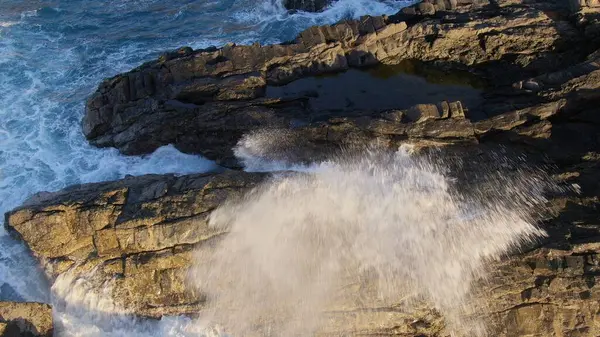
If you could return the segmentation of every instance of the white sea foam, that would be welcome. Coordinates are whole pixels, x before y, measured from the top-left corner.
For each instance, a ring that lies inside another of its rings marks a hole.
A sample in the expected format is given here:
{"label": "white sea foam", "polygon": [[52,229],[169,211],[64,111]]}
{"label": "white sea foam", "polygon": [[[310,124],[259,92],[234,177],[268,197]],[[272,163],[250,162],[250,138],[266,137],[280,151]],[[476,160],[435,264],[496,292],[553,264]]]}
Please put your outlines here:
{"label": "white sea foam", "polygon": [[234,14],[233,18],[241,23],[256,25],[260,26],[263,35],[261,39],[263,42],[272,43],[281,42],[276,38],[268,39],[264,39],[264,35],[281,36],[281,25],[278,23],[285,22],[285,27],[293,27],[285,30],[290,32],[299,31],[313,25],[322,25],[333,24],[345,19],[355,19],[365,15],[390,15],[415,2],[407,0],[392,1],[368,0],[341,0],[335,1],[321,12],[313,13],[301,11],[289,12],[284,8],[282,0],[264,0],[250,5]]}
{"label": "white sea foam", "polygon": [[18,23],[15,21],[0,21],[0,27],[5,28],[11,27],[12,26]]}
{"label": "white sea foam", "polygon": [[[198,156],[183,154],[171,146],[162,147],[152,154],[142,157],[127,157],[119,155],[115,149],[97,149],[88,145],[81,132],[79,122],[83,112],[85,98],[105,76],[128,70],[138,65],[143,55],[153,55],[166,48],[173,48],[181,43],[174,41],[172,46],[148,45],[132,43],[113,50],[94,52],[103,42],[92,37],[79,39],[67,36],[63,33],[41,29],[39,25],[30,25],[27,20],[38,19],[39,10],[23,12],[0,41],[0,215],[17,206],[30,195],[39,191],[54,191],[72,184],[118,179],[128,174],[137,175],[151,173],[177,173],[182,174],[206,171],[215,167],[214,163]],[[0,234],[0,297],[8,299],[49,302],[50,298],[48,287],[41,272],[23,244],[14,241],[1,225]],[[93,331],[94,321],[84,322],[81,311],[55,311],[60,325],[62,320],[76,322],[67,329],[68,335],[81,336]],[[125,330],[111,334],[115,336],[131,335]],[[86,64],[81,61],[82,57],[92,58]],[[96,336],[105,336],[104,332],[99,330]],[[89,57],[86,52],[86,48],[93,52]]]}
{"label": "white sea foam", "polygon": [[304,24],[308,26],[313,25],[332,24],[344,19],[358,18],[365,15],[377,16],[375,15],[393,14],[402,8],[415,2],[410,0],[400,1],[354,0],[342,0],[334,1],[321,12],[313,13],[301,11],[297,11],[290,13],[284,8],[282,1],[276,1],[269,0],[260,2],[255,6],[247,10],[236,13],[234,17],[246,21],[250,20],[256,23],[267,23],[274,20],[288,20]]}

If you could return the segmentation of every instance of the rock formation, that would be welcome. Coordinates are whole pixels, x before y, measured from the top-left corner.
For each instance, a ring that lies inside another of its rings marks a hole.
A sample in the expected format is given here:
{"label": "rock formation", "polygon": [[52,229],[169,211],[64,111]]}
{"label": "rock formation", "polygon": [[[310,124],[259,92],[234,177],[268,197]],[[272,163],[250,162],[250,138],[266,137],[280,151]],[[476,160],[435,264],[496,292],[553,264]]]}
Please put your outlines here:
{"label": "rock formation", "polygon": [[[195,313],[202,309],[205,297],[185,285],[186,270],[192,265],[192,250],[212,249],[211,242],[227,233],[212,231],[206,222],[207,215],[226,198],[234,198],[265,178],[265,174],[230,172],[184,176],[147,176],[127,178],[121,181],[77,186],[60,192],[39,195],[7,215],[7,225],[24,239],[52,278],[62,275],[81,277],[97,287],[111,283],[114,300],[128,311],[141,315],[157,317],[166,314]],[[496,336],[547,335],[552,334],[593,336],[600,332],[595,321],[599,312],[597,283],[598,279],[598,198],[599,186],[596,179],[599,167],[595,156],[597,128],[578,117],[549,122],[557,108],[518,111],[468,126],[472,132],[462,137],[474,138],[477,130],[486,131],[486,144],[510,144],[534,151],[547,150],[554,160],[563,166],[554,179],[582,187],[580,195],[559,196],[548,202],[554,214],[544,222],[550,236],[542,245],[528,252],[494,264],[491,268],[494,272],[483,288],[487,305],[484,314]],[[323,328],[322,335],[356,334],[445,336],[443,317],[424,308],[412,313],[399,312],[392,307],[372,307],[366,302],[362,307],[341,302],[340,309],[327,313],[331,323]],[[438,125],[455,124],[455,120],[451,119],[432,119],[416,125]],[[554,131],[568,139],[569,154],[561,144],[568,144],[563,138],[553,142]]]}
{"label": "rock formation", "polygon": [[0,336],[7,337],[16,337],[20,336],[27,337],[53,337],[53,328],[52,309],[48,304],[34,303],[0,302]]}
{"label": "rock formation", "polygon": [[[103,82],[87,103],[83,127],[86,137],[96,146],[114,146],[127,155],[148,153],[165,144],[173,144],[182,151],[201,154],[225,166],[237,168],[244,163],[235,158],[232,148],[248,133],[276,130],[283,138],[262,153],[266,158],[302,162],[319,160],[342,148],[360,147],[372,142],[392,148],[409,143],[419,150],[442,147],[467,159],[482,158],[493,148],[525,154],[532,165],[549,166],[556,182],[577,191],[548,197],[549,214],[540,220],[550,236],[524,252],[493,263],[490,279],[480,285],[486,304],[479,313],[489,324],[492,336],[600,336],[599,314],[600,248],[600,153],[600,52],[597,3],[593,1],[536,1],[506,0],[488,1],[424,1],[389,17],[368,17],[324,27],[312,27],[287,44],[268,46],[234,46],[194,50],[185,47]],[[116,304],[132,314],[153,317],[172,314],[198,314],[206,304],[204,293],[186,286],[186,273],[192,262],[192,251],[208,250],[227,233],[208,226],[206,216],[226,199],[238,197],[267,178],[267,174],[226,171],[177,177],[172,175],[131,177],[118,181],[76,186],[54,193],[40,193],[6,215],[6,227],[26,242],[53,282],[67,278],[84,278],[92,289],[109,286]],[[399,109],[318,111],[311,106],[312,92],[294,97],[269,97],[267,89],[311,76],[382,64],[397,64],[414,59],[439,69],[464,69],[487,81],[480,105],[468,106],[457,100],[429,102]],[[343,303],[328,314],[328,324],[321,329],[320,335],[447,336],[443,317],[425,305],[412,313],[398,311],[396,307],[377,307],[373,298],[358,304]],[[477,164],[464,169],[465,180],[477,177]]]}
{"label": "rock formation", "polygon": [[[547,155],[542,159],[560,167],[554,179],[581,187],[581,195],[559,196],[548,202],[555,215],[544,222],[550,236],[540,247],[496,264],[491,278],[484,288],[488,305],[486,315],[498,336],[535,335],[543,336],[560,330],[565,335],[581,334],[591,337],[599,332],[594,318],[599,313],[597,283],[598,229],[597,225],[599,185],[595,177],[600,173],[597,154],[599,129],[594,112],[599,98],[597,61],[594,53],[589,60],[561,71],[528,79],[549,102],[506,113],[474,123],[465,118],[459,103],[418,106],[420,119],[409,123],[398,121],[399,111],[384,119],[338,119],[293,130],[289,135],[307,141],[363,142],[377,138],[396,146],[406,141],[422,147],[461,144],[460,148],[485,150],[485,146],[499,144],[516,148],[531,154],[533,161],[537,152]],[[147,176],[127,178],[121,181],[77,186],[55,193],[37,195],[20,208],[7,214],[7,225],[27,242],[52,279],[64,274],[87,278],[92,285],[112,284],[113,298],[128,311],[141,315],[156,317],[166,314],[196,313],[203,308],[204,295],[185,286],[186,269],[191,266],[192,250],[211,249],[211,242],[226,233],[216,232],[207,226],[206,216],[226,198],[234,198],[264,179],[265,174],[229,172],[183,176]],[[425,310],[417,317],[386,308],[375,310],[367,306],[330,312],[332,324],[324,328],[323,334],[354,333],[415,335],[443,335],[442,318]],[[524,83],[516,83],[516,90],[527,90]],[[325,138],[318,138],[316,130],[321,130]],[[377,321],[377,328],[370,326]]]}
{"label": "rock formation", "polygon": [[[494,83],[509,84],[528,75],[534,76],[577,60],[593,50],[586,50],[594,43],[581,43],[586,37],[571,21],[561,2],[534,1],[523,4],[519,1],[477,2],[470,5],[463,2],[454,10],[448,11],[442,2],[423,3],[390,17],[364,17],[360,20],[342,22],[333,26],[313,27],[301,33],[294,41],[280,45],[227,46],[221,49],[194,50],[187,48],[163,55],[156,61],[147,63],[128,73],[106,80],[88,102],[83,123],[84,133],[92,144],[103,147],[115,146],[124,154],[141,154],[151,152],[161,145],[172,144],[184,152],[199,153],[224,165],[237,166],[232,160],[231,149],[241,135],[256,128],[273,127],[288,127],[314,122],[320,115],[307,106],[307,97],[285,98],[266,98],[265,93],[269,86],[282,85],[303,77],[381,64],[396,64],[405,60],[435,61],[440,64],[468,66],[493,79]],[[510,102],[512,93],[491,92],[489,101],[502,101],[505,105],[518,106],[524,102]],[[497,106],[482,107],[483,114],[493,115],[507,110]]]}
{"label": "rock formation", "polygon": [[200,294],[186,294],[184,285],[185,273],[180,271],[190,264],[192,251],[199,246],[208,245],[222,234],[207,227],[206,215],[226,198],[230,197],[260,181],[262,175],[239,172],[217,174],[202,174],[179,177],[169,176],[147,176],[127,178],[121,181],[76,186],[54,194],[38,195],[28,201],[26,206],[7,214],[7,225],[25,240],[33,252],[40,260],[49,277],[54,280],[60,275],[85,276],[95,270],[90,282],[98,287],[110,280],[114,281],[113,288],[116,304],[140,315],[157,317],[164,314],[196,312],[201,301]]}

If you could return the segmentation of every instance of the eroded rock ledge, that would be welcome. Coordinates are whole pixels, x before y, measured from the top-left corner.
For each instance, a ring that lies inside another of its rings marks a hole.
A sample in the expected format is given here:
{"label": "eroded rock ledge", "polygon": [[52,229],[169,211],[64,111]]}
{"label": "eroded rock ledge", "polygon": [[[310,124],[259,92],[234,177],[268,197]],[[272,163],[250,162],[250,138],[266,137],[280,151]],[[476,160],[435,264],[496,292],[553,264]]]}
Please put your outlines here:
{"label": "eroded rock ledge", "polygon": [[[170,175],[133,177],[120,181],[78,186],[59,192],[36,196],[24,206],[7,214],[7,226],[25,240],[53,280],[64,276],[84,279],[96,290],[111,284],[111,296],[117,304],[138,315],[157,317],[167,314],[195,314],[201,311],[205,300],[203,294],[186,285],[186,270],[192,266],[195,250],[212,249],[212,242],[227,234],[207,227],[206,215],[227,198],[235,198],[267,177],[263,173],[226,172],[175,177]],[[592,336],[598,335],[600,263],[598,259],[600,248],[598,185],[596,178],[600,172],[597,152],[591,152],[572,165],[567,165],[554,177],[560,182],[581,185],[581,195],[558,196],[548,202],[554,216],[544,219],[544,227],[551,235],[540,247],[489,266],[494,272],[481,288],[487,305],[480,314],[487,319],[494,336],[549,335],[553,334]],[[433,310],[424,307],[411,313],[402,312],[393,307],[370,306],[367,299],[360,305],[340,302],[338,310],[327,312],[330,323],[322,328],[321,335],[358,335],[445,336],[443,318]],[[511,134],[511,130],[498,132],[500,140]]]}
{"label": "eroded rock ledge", "polygon": [[210,229],[205,219],[211,210],[228,198],[255,185],[264,175],[233,172],[219,174],[200,174],[181,177],[153,175],[127,178],[121,181],[75,186],[57,193],[35,195],[22,207],[7,214],[7,226],[25,240],[33,252],[39,259],[51,280],[55,280],[60,275],[76,277],[94,274],[90,279],[91,287],[101,288],[109,280],[113,280],[114,297],[116,304],[140,315],[158,317],[165,314],[177,314],[197,311],[202,301],[200,294],[186,293],[184,285],[185,273],[181,271],[190,265],[193,250],[224,234]]}
{"label": "eroded rock ledge", "polygon": [[[488,103],[482,107],[465,107],[489,116],[527,106],[544,99],[534,93],[524,99],[511,89],[510,84],[527,76],[532,77],[554,69],[579,62],[597,42],[589,31],[589,15],[584,15],[578,20],[571,15],[569,3],[558,1],[506,1],[445,1],[427,2],[408,8],[393,16],[367,17],[330,26],[312,27],[287,44],[263,46],[258,45],[246,46],[229,45],[219,49],[194,50],[187,48],[163,55],[156,61],[147,63],[132,71],[104,81],[87,103],[83,126],[84,133],[92,144],[102,147],[111,146],[131,155],[148,153],[165,144],[173,144],[184,152],[201,154],[226,166],[238,166],[230,151],[242,134],[254,129],[267,127],[288,128],[334,117],[347,117],[347,111],[324,113],[311,109],[306,96],[291,98],[265,97],[268,87],[282,85],[304,77],[382,64],[396,64],[406,60],[433,61],[445,67],[468,67],[490,78],[493,89],[485,93]],[[378,111],[353,111],[361,116],[378,117]]]}

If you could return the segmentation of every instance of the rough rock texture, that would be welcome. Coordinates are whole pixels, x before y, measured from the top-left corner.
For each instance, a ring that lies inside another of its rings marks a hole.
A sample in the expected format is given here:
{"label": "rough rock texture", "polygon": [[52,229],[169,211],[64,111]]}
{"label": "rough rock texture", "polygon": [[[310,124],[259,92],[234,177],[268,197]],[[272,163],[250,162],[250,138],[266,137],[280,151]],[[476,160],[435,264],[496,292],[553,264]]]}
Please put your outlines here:
{"label": "rough rock texture", "polygon": [[53,337],[53,328],[52,309],[48,304],[33,303],[0,302],[0,336],[5,337],[16,337],[20,336],[27,337]]}
{"label": "rough rock texture", "polygon": [[[600,182],[600,122],[598,113],[600,86],[597,52],[585,61],[558,72],[549,73],[515,83],[514,89],[527,97],[533,95],[547,98],[546,102],[473,123],[466,119],[458,102],[418,107],[420,118],[410,123],[402,122],[404,112],[390,112],[385,119],[340,119],[324,123],[318,128],[312,126],[291,130],[288,135],[300,134],[302,142],[319,141],[317,136],[308,136],[323,127],[325,136],[362,143],[376,139],[396,145],[408,141],[422,147],[449,145],[448,149],[463,149],[470,159],[496,145],[525,152],[533,163],[554,165],[554,180],[578,188],[581,192],[555,196],[547,202],[552,212],[542,221],[550,236],[528,251],[490,265],[491,278],[479,286],[484,303],[478,314],[488,322],[492,336],[596,336],[600,334],[600,259]],[[6,225],[24,239],[52,278],[65,275],[86,279],[94,288],[111,284],[114,301],[131,312],[146,316],[181,313],[191,314],[201,310],[206,297],[185,284],[186,269],[191,266],[191,250],[212,249],[211,242],[226,234],[207,227],[206,216],[227,197],[235,198],[265,178],[264,174],[228,171],[222,173],[193,175],[180,177],[155,175],[127,178],[121,181],[77,186],[61,192],[37,195],[20,208],[7,214]],[[361,303],[342,300],[325,313],[329,319],[318,335],[446,336],[444,318],[424,305],[410,312],[399,311],[394,307],[381,306],[367,287],[343,290],[361,293]],[[465,172],[466,177],[476,176],[477,166]],[[419,135],[408,139],[407,132]],[[532,83],[536,83],[536,92],[531,91]]]}
{"label": "rough rock texture", "polygon": [[93,287],[99,287],[111,279],[116,303],[125,309],[146,316],[158,316],[171,313],[196,312],[201,301],[200,294],[187,293],[183,284],[185,277],[184,269],[190,264],[192,250],[211,241],[222,234],[207,227],[206,215],[227,197],[231,197],[239,191],[253,185],[260,180],[261,174],[248,174],[237,172],[217,175],[201,174],[182,177],[166,176],[147,176],[127,178],[122,181],[75,186],[61,192],[49,194],[39,194],[29,200],[27,205],[8,214],[6,224],[27,242],[35,256],[39,258],[52,281],[62,274],[68,277],[84,276],[95,270],[94,278],[89,279]]}
{"label": "rough rock texture", "polygon": [[[229,45],[219,49],[193,50],[187,47],[161,56],[158,61],[147,63],[132,71],[104,81],[88,101],[83,122],[84,133],[91,143],[101,147],[112,146],[127,154],[141,154],[151,152],[161,145],[172,144],[184,152],[199,153],[224,165],[237,166],[231,159],[231,148],[244,133],[258,128],[271,127],[287,127],[314,122],[314,112],[306,105],[307,97],[292,99],[264,98],[267,86],[285,84],[305,76],[344,71],[352,67],[364,67],[379,63],[396,64],[405,60],[435,61],[446,66],[472,66],[494,77],[492,82],[509,84],[526,76],[535,76],[564,64],[575,63],[578,58],[589,53],[596,42],[592,39],[582,43],[586,35],[569,16],[568,3],[556,1],[438,1],[421,3],[390,17],[364,17],[359,20],[342,22],[333,26],[313,27],[303,32],[289,44],[262,46],[257,44],[250,46]],[[490,100],[518,106],[524,102],[511,103],[513,93],[503,89],[490,92]],[[508,110],[492,103],[484,112],[491,115]]]}

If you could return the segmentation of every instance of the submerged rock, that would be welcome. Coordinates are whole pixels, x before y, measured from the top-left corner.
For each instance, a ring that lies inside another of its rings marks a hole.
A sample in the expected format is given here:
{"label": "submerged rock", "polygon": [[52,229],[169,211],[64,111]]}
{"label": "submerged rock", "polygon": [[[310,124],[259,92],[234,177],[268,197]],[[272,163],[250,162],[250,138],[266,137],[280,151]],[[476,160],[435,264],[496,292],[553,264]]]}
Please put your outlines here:
{"label": "submerged rock", "polygon": [[332,0],[283,0],[284,7],[290,10],[300,10],[310,12],[316,12],[321,11],[331,3],[334,1]]}
{"label": "submerged rock", "polygon": [[48,304],[36,303],[0,302],[0,336],[5,337],[16,337],[20,336],[27,337],[53,337],[53,326],[52,309]]}

